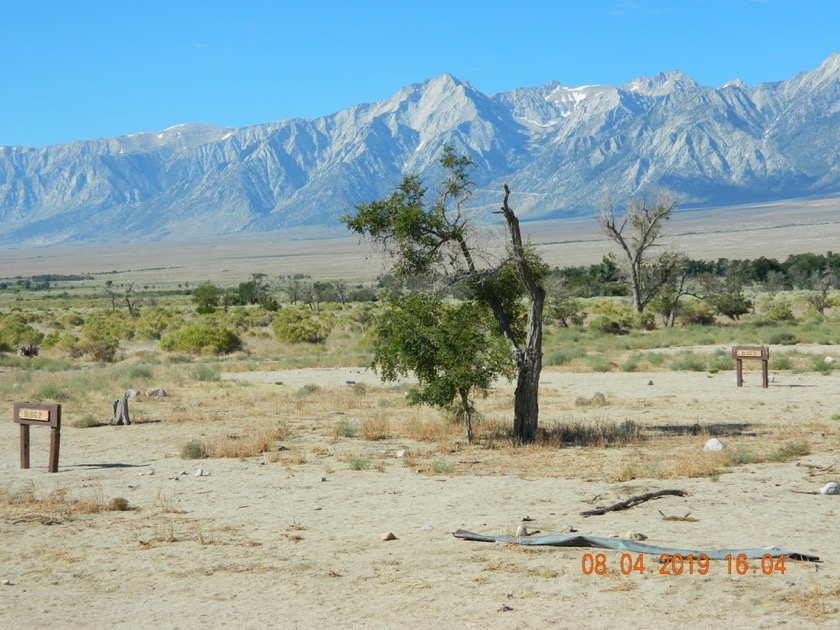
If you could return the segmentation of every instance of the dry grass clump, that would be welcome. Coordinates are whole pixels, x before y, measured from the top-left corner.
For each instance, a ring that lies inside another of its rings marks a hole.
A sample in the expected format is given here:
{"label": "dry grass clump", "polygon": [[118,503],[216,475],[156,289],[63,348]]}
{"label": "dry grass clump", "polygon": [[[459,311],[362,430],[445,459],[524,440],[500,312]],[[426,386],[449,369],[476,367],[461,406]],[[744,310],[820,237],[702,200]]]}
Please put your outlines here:
{"label": "dry grass clump", "polygon": [[575,405],[579,407],[603,407],[609,404],[605,395],[601,392],[595,392],[590,399],[579,395],[575,400]]}
{"label": "dry grass clump", "polygon": [[824,590],[815,579],[806,592],[799,591],[789,592],[782,596],[782,601],[788,604],[793,604],[797,609],[799,614],[815,621],[823,621],[837,617],[840,612],[836,604],[840,596],[840,585],[835,585]]}
{"label": "dry grass clump", "polygon": [[376,441],[386,439],[390,436],[391,429],[389,419],[380,413],[376,413],[362,421],[360,431],[360,438],[367,441]]}
{"label": "dry grass clump", "polygon": [[99,513],[105,511],[124,511],[130,509],[128,502],[125,498],[119,497],[106,501],[103,496],[101,490],[96,490],[93,494],[76,499],[69,497],[66,489],[58,486],[46,494],[39,495],[33,482],[18,491],[0,490],[0,507],[6,515],[16,521],[38,521],[45,523],[63,522],[74,515]]}
{"label": "dry grass clump", "polygon": [[235,433],[228,433],[204,440],[193,439],[184,444],[181,449],[181,458],[186,459],[219,458],[242,458],[251,457],[275,450],[278,442],[288,439],[290,432],[287,423],[279,422],[268,425],[258,426],[243,434]]}

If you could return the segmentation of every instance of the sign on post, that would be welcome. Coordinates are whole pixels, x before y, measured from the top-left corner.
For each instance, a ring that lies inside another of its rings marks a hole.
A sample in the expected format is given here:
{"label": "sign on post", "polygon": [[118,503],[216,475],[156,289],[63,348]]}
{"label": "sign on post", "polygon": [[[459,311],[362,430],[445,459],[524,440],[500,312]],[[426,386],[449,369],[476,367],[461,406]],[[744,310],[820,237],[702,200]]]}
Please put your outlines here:
{"label": "sign on post", "polygon": [[769,348],[761,346],[732,346],[732,358],[736,360],[736,382],[738,387],[742,387],[743,383],[743,371],[742,360],[758,360],[762,361],[762,387],[767,388],[769,384]]}
{"label": "sign on post", "polygon": [[49,463],[47,471],[54,473],[58,471],[58,465],[60,441],[61,405],[57,404],[39,404],[16,402],[14,406],[14,422],[20,425],[20,464],[22,469],[28,469],[30,465],[30,426],[42,426],[51,428]]}

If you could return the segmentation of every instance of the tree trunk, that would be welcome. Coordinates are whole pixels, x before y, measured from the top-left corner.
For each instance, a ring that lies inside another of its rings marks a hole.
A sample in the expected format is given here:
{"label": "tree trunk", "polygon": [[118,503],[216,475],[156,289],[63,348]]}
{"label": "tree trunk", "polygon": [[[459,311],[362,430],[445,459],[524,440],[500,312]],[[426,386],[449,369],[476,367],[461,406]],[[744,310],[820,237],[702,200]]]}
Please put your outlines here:
{"label": "tree trunk", "polygon": [[128,403],[128,396],[126,394],[120,399],[112,401],[113,411],[113,416],[110,421],[110,425],[129,425],[131,424],[129,416]]}
{"label": "tree trunk", "polygon": [[471,423],[471,416],[472,410],[469,399],[468,391],[460,391],[461,403],[463,414],[465,430],[465,438],[468,444],[472,444],[473,440],[473,435]]}
{"label": "tree trunk", "polygon": [[539,383],[542,365],[542,314],[545,296],[544,291],[539,291],[529,300],[528,327],[525,352],[521,355],[514,404],[514,435],[517,440],[524,443],[533,442],[536,438],[538,426],[539,405],[538,398]]}

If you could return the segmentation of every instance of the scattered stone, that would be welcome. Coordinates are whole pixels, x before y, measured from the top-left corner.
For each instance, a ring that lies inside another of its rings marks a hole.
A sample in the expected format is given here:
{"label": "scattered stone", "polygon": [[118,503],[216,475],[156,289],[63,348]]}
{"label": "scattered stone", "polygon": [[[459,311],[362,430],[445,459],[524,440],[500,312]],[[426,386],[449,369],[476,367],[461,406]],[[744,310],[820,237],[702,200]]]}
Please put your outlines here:
{"label": "scattered stone", "polygon": [[166,391],[161,388],[149,388],[146,392],[146,397],[152,397],[157,398],[166,397],[167,395]]}
{"label": "scattered stone", "polygon": [[344,382],[344,386],[352,386],[356,384],[356,381],[352,380],[347,380],[345,381]]}
{"label": "scattered stone", "polygon": [[396,454],[396,456],[399,458],[404,458],[408,451],[405,449],[400,449]]}
{"label": "scattered stone", "polygon": [[198,468],[195,473],[196,478],[197,477],[200,477],[204,475],[204,472],[202,468]]}
{"label": "scattered stone", "polygon": [[724,450],[725,446],[723,442],[722,442],[716,438],[710,438],[706,443],[703,450],[706,452],[718,452]]}
{"label": "scattered stone", "polygon": [[627,540],[638,541],[642,541],[647,539],[648,537],[641,533],[635,532],[627,532],[624,537]]}
{"label": "scattered stone", "polygon": [[321,482],[325,482],[327,481],[327,477],[326,476],[322,476],[321,478]]}
{"label": "scattered stone", "polygon": [[397,539],[396,535],[392,532],[385,532],[380,535],[382,541],[390,541],[395,540]]}
{"label": "scattered stone", "polygon": [[828,356],[829,357],[825,357],[824,361],[828,364],[832,364],[836,362],[835,358]]}
{"label": "scattered stone", "polygon": [[501,606],[498,610],[498,612],[506,612],[513,611],[514,609],[506,604]]}
{"label": "scattered stone", "polygon": [[650,379],[648,379],[644,381],[644,385],[648,386],[652,386],[653,385],[653,381]]}
{"label": "scattered stone", "polygon": [[824,495],[840,495],[840,484],[834,482],[830,482],[821,488],[819,492]]}
{"label": "scattered stone", "polygon": [[125,391],[125,395],[129,398],[134,398],[140,395],[140,390],[128,389]]}
{"label": "scattered stone", "polygon": [[14,584],[11,580],[7,579],[5,579],[2,581],[2,585],[11,586],[9,585],[14,585]]}
{"label": "scattered stone", "polygon": [[529,532],[526,526],[522,524],[519,524],[516,530],[516,534],[514,534],[518,537],[524,537],[529,535]]}
{"label": "scattered stone", "polygon": [[774,375],[769,375],[768,378],[768,382],[773,383],[777,380],[776,379]]}

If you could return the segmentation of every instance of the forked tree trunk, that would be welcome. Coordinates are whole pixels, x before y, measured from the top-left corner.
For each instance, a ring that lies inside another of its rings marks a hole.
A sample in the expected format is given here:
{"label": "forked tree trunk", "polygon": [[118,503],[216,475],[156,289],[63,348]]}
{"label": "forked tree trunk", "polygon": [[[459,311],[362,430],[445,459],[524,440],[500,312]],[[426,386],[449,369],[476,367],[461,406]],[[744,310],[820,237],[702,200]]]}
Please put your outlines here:
{"label": "forked tree trunk", "polygon": [[113,416],[110,421],[110,425],[131,425],[129,414],[128,405],[128,396],[126,394],[120,399],[112,401],[113,411]]}
{"label": "forked tree trunk", "polygon": [[509,230],[513,256],[519,277],[525,289],[528,301],[527,330],[526,344],[524,350],[514,345],[512,349],[517,366],[518,372],[514,403],[514,438],[520,443],[531,443],[537,438],[539,406],[538,398],[540,377],[542,365],[542,317],[546,293],[544,287],[538,283],[527,263],[518,219],[508,205],[510,190],[506,183],[502,211]]}

